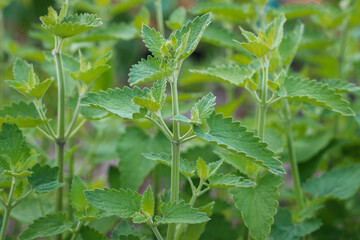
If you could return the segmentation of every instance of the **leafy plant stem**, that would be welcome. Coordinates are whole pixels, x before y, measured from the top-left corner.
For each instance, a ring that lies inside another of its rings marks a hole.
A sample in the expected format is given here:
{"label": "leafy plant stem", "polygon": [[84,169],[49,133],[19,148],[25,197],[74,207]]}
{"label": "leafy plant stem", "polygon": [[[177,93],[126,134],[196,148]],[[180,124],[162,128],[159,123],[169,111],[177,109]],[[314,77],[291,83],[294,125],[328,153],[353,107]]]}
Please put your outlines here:
{"label": "leafy plant stem", "polygon": [[[61,50],[63,42],[63,39],[55,37],[55,48],[53,51],[53,53],[55,60],[56,69],[58,85],[58,130],[56,142],[56,149],[57,163],[59,170],[58,181],[63,184],[64,180],[64,151],[66,142],[65,135],[65,86],[63,69],[61,55]],[[56,194],[56,206],[55,211],[62,211],[63,205],[63,188],[58,188]],[[58,240],[62,240],[62,236],[60,233],[57,237]]]}
{"label": "leafy plant stem", "polygon": [[164,36],[165,34],[164,23],[163,18],[162,1],[163,0],[155,0],[156,13],[157,23],[158,29],[160,33]]}
{"label": "leafy plant stem", "polygon": [[[173,135],[171,147],[172,160],[171,171],[171,193],[170,202],[177,202],[179,198],[179,192],[180,170],[180,150],[181,146],[180,137],[180,126],[179,121],[173,120]],[[177,76],[178,72],[174,73],[170,82],[171,87],[172,103],[172,117],[175,118],[175,116],[179,115],[179,108],[177,84]],[[175,224],[169,224],[167,234],[167,240],[174,239],[175,235]]]}
{"label": "leafy plant stem", "polygon": [[293,139],[291,127],[291,117],[288,100],[286,99],[285,98],[284,103],[285,118],[284,125],[286,133],[287,143],[288,149],[291,168],[292,176],[294,184],[294,189],[296,197],[297,205],[298,210],[302,210],[304,206],[303,195],[298,167],[293,143]]}
{"label": "leafy plant stem", "polygon": [[81,227],[82,223],[80,220],[77,224],[75,231],[74,231],[72,236],[71,239],[71,240],[75,240],[77,237]]}
{"label": "leafy plant stem", "polygon": [[[68,175],[68,181],[67,186],[68,194],[70,197],[71,193],[71,187],[72,181],[74,174],[74,155],[72,152],[69,158]],[[72,219],[73,215],[73,209],[71,204],[68,205],[68,210],[69,218]],[[69,140],[69,148],[71,149],[74,145],[74,139],[72,138],[70,139]]]}
{"label": "leafy plant stem", "polygon": [[153,222],[150,218],[147,222],[147,224],[152,230],[155,235],[157,240],[163,240],[163,239],[156,225],[155,226]]}
{"label": "leafy plant stem", "polygon": [[51,137],[53,141],[56,139],[56,135],[52,128],[47,120],[47,118],[42,108],[42,100],[37,100],[39,101],[33,100],[34,104],[38,112],[41,119],[42,120],[46,123],[44,123],[45,129],[48,131],[45,133]]}
{"label": "leafy plant stem", "polygon": [[16,188],[17,180],[15,177],[12,177],[12,182],[10,190],[9,197],[7,203],[5,207],[5,213],[3,219],[1,231],[1,240],[5,240],[5,237],[7,229],[8,223],[10,216],[11,211],[13,207],[13,205],[12,205],[15,192]]}
{"label": "leafy plant stem", "polygon": [[269,64],[268,60],[265,60],[262,64],[262,69],[263,73],[262,80],[262,87],[260,103],[258,105],[258,110],[259,114],[258,121],[258,136],[262,139],[260,140],[264,140],[265,134],[266,113],[267,111],[267,90],[268,72]]}
{"label": "leafy plant stem", "polygon": [[79,97],[76,107],[74,111],[72,119],[67,130],[65,134],[65,136],[69,136],[71,133],[73,129],[73,127],[74,127],[79,113],[80,107],[80,98],[82,97]]}

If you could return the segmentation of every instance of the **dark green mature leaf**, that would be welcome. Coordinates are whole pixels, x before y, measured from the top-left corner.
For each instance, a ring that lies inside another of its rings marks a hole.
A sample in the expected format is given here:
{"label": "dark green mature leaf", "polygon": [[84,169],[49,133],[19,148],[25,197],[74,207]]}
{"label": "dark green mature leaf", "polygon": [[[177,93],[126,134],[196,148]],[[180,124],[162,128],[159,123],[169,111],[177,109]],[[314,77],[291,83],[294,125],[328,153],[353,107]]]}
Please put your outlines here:
{"label": "dark green mature leaf", "polygon": [[4,108],[0,110],[0,124],[5,123],[15,124],[22,128],[23,127],[34,127],[41,124],[45,122],[46,121],[42,120],[38,112],[34,103],[32,102],[27,103],[23,102],[18,102],[20,103],[13,103],[9,106],[5,106]]}
{"label": "dark green mature leaf", "polygon": [[92,191],[84,191],[85,196],[87,201],[97,208],[106,212],[106,213],[116,215],[123,218],[128,218],[133,217],[136,213],[140,211],[141,207],[141,197],[138,193],[133,191],[129,189],[128,190],[120,189],[119,190],[106,188],[102,190],[100,189],[96,189]]}
{"label": "dark green mature leaf", "polygon": [[312,219],[302,223],[293,223],[291,214],[288,209],[283,208],[279,208],[277,213],[274,218],[275,220],[273,227],[272,225],[271,236],[272,238],[278,240],[299,240],[303,237],[318,229],[322,225],[321,221],[316,219]]}
{"label": "dark green mature leaf", "polygon": [[142,235],[139,228],[135,228],[134,225],[130,224],[129,221],[123,220],[121,220],[121,221],[112,233],[111,238],[111,240],[117,240],[122,238],[123,237],[129,236],[132,235],[140,237]]}
{"label": "dark green mature leaf", "polygon": [[239,51],[240,49],[239,47],[233,40],[241,41],[241,38],[237,35],[232,32],[230,32],[226,29],[225,29],[220,26],[218,26],[211,24],[206,30],[203,34],[201,41],[202,41],[221,47],[223,47]]}
{"label": "dark green mature leaf", "polygon": [[29,225],[27,229],[22,232],[19,237],[20,240],[29,240],[44,237],[53,236],[64,232],[70,229],[72,225],[72,223],[67,221],[66,219],[66,215],[61,213],[56,213],[58,214],[49,214],[45,216],[39,218]]}
{"label": "dark green mature leaf", "polygon": [[[143,154],[146,158],[151,160],[156,161],[167,166],[171,167],[171,155],[167,153],[161,152],[163,153],[145,153]],[[181,159],[180,164],[180,171],[184,176],[193,177],[196,169],[195,163],[186,159]]]}
{"label": "dark green mature leaf", "polygon": [[163,217],[156,216],[155,219],[158,223],[164,224],[175,223],[184,223],[193,224],[206,222],[210,220],[204,212],[200,212],[198,209],[194,208],[191,207],[190,204],[185,203],[184,201],[181,201],[177,203],[171,203],[171,202],[163,204],[160,207],[161,212],[163,215]]}
{"label": "dark green mature leaf", "polygon": [[331,170],[330,172],[325,173],[321,176],[308,181],[303,185],[304,190],[309,193],[317,197],[332,197],[344,200],[350,197],[356,193],[360,186],[360,164],[353,164],[355,165],[350,165]]}
{"label": "dark green mature leaf", "polygon": [[143,24],[142,31],[142,37],[144,42],[146,46],[152,54],[156,57],[161,57],[161,48],[164,43],[165,45],[165,38],[158,32],[154,29],[147,26],[148,25]]}
{"label": "dark green mature leaf", "polygon": [[273,216],[277,213],[278,202],[277,200],[279,196],[278,189],[279,186],[282,182],[280,176],[276,176],[268,174],[259,179],[255,188],[233,188],[229,191],[231,193],[236,206],[242,214],[245,224],[249,229],[251,235],[257,240],[265,240],[266,236],[270,233],[271,227],[274,221]]}
{"label": "dark green mature leaf", "polygon": [[298,22],[293,31],[286,35],[283,39],[279,47],[279,51],[282,61],[285,66],[290,65],[300,45],[302,37],[304,30],[304,24]]}
{"label": "dark green mature leaf", "polygon": [[211,114],[215,111],[216,98],[210,91],[210,93],[202,98],[196,103],[192,109],[191,114],[191,121],[200,122],[202,122],[209,118]]}
{"label": "dark green mature leaf", "polygon": [[247,131],[246,127],[242,126],[239,122],[233,122],[231,118],[223,118],[221,114],[216,115],[214,113],[207,121],[209,132],[204,132],[199,126],[194,126],[194,131],[197,136],[207,141],[215,143],[251,160],[267,169],[274,174],[281,174],[285,173],[280,161],[274,157],[274,153],[267,148],[267,144],[260,141],[259,137],[254,136],[254,132]]}
{"label": "dark green mature leaf", "polygon": [[135,127],[131,127],[127,128],[126,132],[119,137],[119,141],[117,147],[117,152],[120,159],[119,163],[119,167],[121,170],[120,181],[122,188],[129,188],[134,190],[138,190],[144,179],[156,165],[156,162],[150,161],[143,156],[143,153],[154,151],[158,152],[169,151],[170,145],[166,137],[160,133],[153,137],[151,137],[142,130]]}
{"label": "dark green mature leaf", "polygon": [[86,187],[80,177],[76,176],[75,175],[72,181],[70,195],[71,205],[79,211],[83,212],[84,211],[85,211],[88,204],[85,197],[84,192],[86,189]]}
{"label": "dark green mature leaf", "polygon": [[250,68],[246,67],[242,67],[235,65],[220,65],[222,66],[210,67],[203,70],[189,70],[192,72],[204,75],[232,84],[236,86],[245,86],[246,82],[246,81],[250,80],[253,75],[256,72]]}
{"label": "dark green mature leaf", "polygon": [[126,236],[119,236],[118,240],[140,240],[140,237],[132,234],[130,234]]}
{"label": "dark green mature leaf", "polygon": [[98,26],[102,25],[101,19],[96,17],[96,15],[87,13],[81,14],[72,15],[67,17],[62,18],[61,16],[58,16],[57,12],[50,6],[48,10],[48,15],[40,17],[41,23],[42,21],[42,26],[46,31],[51,33],[62,38],[67,38],[87,31]]}
{"label": "dark green mature leaf", "polygon": [[11,169],[6,170],[9,170],[16,172],[21,172],[25,170],[29,167],[28,159],[30,159],[30,150],[27,143],[25,138],[23,137],[22,133],[16,125],[3,123],[0,135],[0,161],[2,167],[7,166]]}
{"label": "dark green mature leaf", "polygon": [[345,116],[353,116],[354,114],[350,107],[348,102],[342,98],[341,94],[336,94],[333,89],[329,88],[327,84],[322,83],[315,80],[304,79],[300,77],[291,76],[286,78],[283,87],[283,92],[279,93],[279,95],[286,98],[293,99],[309,103],[327,108],[333,111],[341,114]]}
{"label": "dark green mature leaf", "polygon": [[82,239],[91,240],[107,240],[107,239],[104,235],[92,228],[88,226],[82,226],[80,230],[80,234],[82,238]]}
{"label": "dark green mature leaf", "polygon": [[[182,234],[180,238],[182,240],[196,240],[200,239],[201,236],[205,229],[207,222],[202,223],[187,225],[186,229]],[[215,202],[213,201],[204,206],[198,208],[199,211],[202,212],[206,213],[207,217],[211,217],[213,210]]]}
{"label": "dark green mature leaf", "polygon": [[37,193],[47,193],[52,191],[58,188],[63,186],[64,184],[57,181],[59,168],[57,167],[53,167],[52,169],[49,165],[40,166],[40,164],[36,164],[31,170],[33,172],[31,176],[28,179],[29,183],[32,185],[32,189]]}
{"label": "dark green mature leaf", "polygon": [[184,59],[191,55],[191,54],[196,48],[200,40],[202,35],[211,22],[211,13],[208,13],[201,16],[202,17],[197,17],[193,20],[184,25],[181,29],[177,30],[174,34],[179,44],[180,43],[181,43],[185,35],[188,34],[187,40],[185,45],[184,48],[180,54],[180,58]]}
{"label": "dark green mature leaf", "polygon": [[128,82],[129,80],[130,85],[134,85],[148,82],[162,79],[168,77],[173,73],[173,69],[171,68],[164,68],[162,67],[162,63],[160,60],[149,55],[146,60],[142,59],[130,69],[129,78]]}
{"label": "dark green mature leaf", "polygon": [[244,179],[243,177],[235,175],[236,174],[215,174],[210,177],[209,178],[209,184],[205,184],[212,188],[227,188],[234,187],[238,188],[243,187],[254,187],[256,184],[252,181],[248,179]]}
{"label": "dark green mature leaf", "polygon": [[328,80],[322,82],[325,84],[328,84],[330,88],[334,89],[336,93],[337,92],[339,93],[352,92],[358,92],[360,91],[360,87],[354,84],[355,83],[350,83],[343,80],[337,79],[332,79]]}
{"label": "dark green mature leaf", "polygon": [[93,92],[86,94],[81,100],[81,105],[89,107],[104,110],[119,117],[127,119],[133,119],[136,115],[141,113],[139,106],[132,101],[135,96],[139,97],[143,97],[147,96],[149,89],[142,90],[137,87],[131,89],[127,87],[123,89],[118,89],[120,88],[106,90],[108,91]]}

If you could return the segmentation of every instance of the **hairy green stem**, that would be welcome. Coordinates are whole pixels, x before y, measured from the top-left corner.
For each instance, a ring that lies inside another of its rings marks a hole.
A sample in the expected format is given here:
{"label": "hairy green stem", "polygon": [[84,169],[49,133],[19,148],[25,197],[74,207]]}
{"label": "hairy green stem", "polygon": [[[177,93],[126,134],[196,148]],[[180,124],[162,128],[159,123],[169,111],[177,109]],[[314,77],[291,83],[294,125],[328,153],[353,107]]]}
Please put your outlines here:
{"label": "hairy green stem", "polygon": [[[180,150],[181,146],[180,137],[180,126],[179,121],[173,120],[173,137],[171,145],[172,160],[171,171],[171,193],[170,202],[177,202],[179,198],[179,192],[180,170]],[[170,83],[171,87],[172,103],[172,117],[175,118],[175,116],[179,115],[179,104],[178,100],[177,79],[177,73],[175,73],[172,78],[172,80]],[[171,240],[174,239],[175,233],[175,224],[169,224],[167,234],[167,240]]]}
{"label": "hairy green stem", "polygon": [[[61,56],[61,51],[63,40],[55,36],[55,48],[52,52],[55,60],[56,69],[58,86],[58,129],[56,143],[56,149],[57,165],[59,168],[58,182],[63,183],[64,181],[64,153],[66,141],[65,136],[65,86],[64,75]],[[58,212],[62,211],[63,207],[63,187],[57,189],[56,194],[56,206],[55,210]],[[57,236],[57,240],[62,240],[62,235],[60,234]]]}
{"label": "hairy green stem", "polygon": [[162,0],[155,0],[156,14],[157,24],[159,32],[164,36],[165,35],[165,31],[163,17]]}
{"label": "hairy green stem", "polygon": [[264,140],[265,134],[266,113],[267,111],[267,91],[268,73],[269,63],[266,59],[262,65],[263,74],[262,81],[262,87],[260,103],[258,105],[258,136],[262,139],[260,140]]}
{"label": "hairy green stem", "polygon": [[[67,184],[68,196],[72,195],[71,194],[71,189],[72,181],[74,174],[74,163],[75,159],[74,157],[74,153],[71,153],[71,155],[69,159],[68,180]],[[68,210],[69,218],[72,219],[73,217],[73,209],[70,203],[68,206]],[[69,146],[70,150],[73,146],[74,148],[74,139],[72,138],[70,139],[69,140]]]}
{"label": "hairy green stem", "polygon": [[294,148],[292,131],[291,126],[291,117],[288,100],[286,98],[284,101],[284,112],[285,118],[284,125],[286,133],[287,143],[291,168],[292,176],[294,184],[294,189],[296,197],[297,205],[298,210],[302,210],[304,206],[303,193],[301,188],[301,184],[299,172]]}
{"label": "hairy green stem", "polygon": [[71,239],[71,240],[75,240],[77,237],[81,227],[82,223],[80,220],[77,224],[75,231],[74,231],[72,236]]}
{"label": "hairy green stem", "polygon": [[5,213],[3,219],[1,231],[0,238],[0,240],[5,240],[7,229],[8,223],[10,216],[11,211],[13,207],[13,200],[16,188],[17,180],[15,177],[12,177],[12,182],[11,186],[8,200],[5,207]]}
{"label": "hairy green stem", "polygon": [[147,224],[152,230],[155,235],[157,240],[163,240],[163,238],[160,233],[156,225],[154,225],[153,221],[150,219],[146,222]]}

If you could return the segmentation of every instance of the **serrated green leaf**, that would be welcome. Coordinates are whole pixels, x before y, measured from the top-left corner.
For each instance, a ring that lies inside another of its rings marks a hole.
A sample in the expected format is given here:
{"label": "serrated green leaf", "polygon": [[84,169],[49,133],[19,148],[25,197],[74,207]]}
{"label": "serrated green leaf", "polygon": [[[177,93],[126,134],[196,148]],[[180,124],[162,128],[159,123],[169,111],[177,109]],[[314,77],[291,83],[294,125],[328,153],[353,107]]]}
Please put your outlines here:
{"label": "serrated green leaf", "polygon": [[38,238],[43,237],[53,236],[64,232],[70,229],[72,225],[72,223],[67,221],[66,219],[66,215],[61,213],[56,213],[58,214],[49,214],[45,216],[41,217],[37,219],[31,224],[29,225],[27,229],[22,232],[19,237],[20,240],[29,240]]}
{"label": "serrated green leaf", "polygon": [[169,19],[165,22],[167,26],[168,27],[173,30],[179,29],[183,25],[186,18],[186,10],[184,7],[180,7],[176,9],[170,14]]}
{"label": "serrated green leaf", "polygon": [[114,89],[110,89],[106,91],[94,92],[86,94],[81,100],[81,104],[88,107],[97,109],[104,110],[119,117],[127,119],[132,119],[141,113],[140,107],[132,101],[135,96],[140,97],[147,96],[149,89],[142,90],[137,87],[131,89],[127,87],[123,89],[118,88]]}
{"label": "serrated green leaf", "polygon": [[227,48],[239,51],[240,49],[239,47],[233,40],[241,41],[241,38],[237,35],[232,32],[230,32],[226,29],[223,28],[223,27],[211,24],[209,26],[203,34],[201,41],[203,41],[212,44],[216,46]]}
{"label": "serrated green leaf", "polygon": [[255,72],[255,71],[250,68],[246,67],[242,67],[235,65],[220,65],[222,66],[210,67],[203,70],[189,70],[192,72],[204,75],[232,84],[236,86],[245,86],[246,82],[251,79],[251,78]]}
{"label": "serrated green leaf", "polygon": [[271,238],[278,240],[299,240],[303,237],[318,229],[322,224],[320,220],[316,219],[312,219],[302,223],[298,223],[294,224],[292,221],[292,216],[288,209],[283,208],[279,208],[277,213],[274,218],[275,221],[271,231]]}
{"label": "serrated green leaf", "polygon": [[165,78],[169,76],[173,73],[173,69],[171,68],[162,68],[162,62],[159,60],[149,55],[146,60],[142,59],[130,69],[129,78],[128,82],[129,80],[130,85],[134,85],[148,82],[158,80]]}
{"label": "serrated green leaf", "polygon": [[45,121],[41,119],[41,118],[38,112],[34,103],[32,102],[27,103],[23,102],[18,102],[20,103],[13,103],[9,106],[5,106],[1,111],[0,109],[0,124],[5,123],[15,124],[21,128],[26,127],[34,127],[44,123]]}
{"label": "serrated green leaf", "polygon": [[161,57],[161,48],[162,46],[165,42],[166,41],[164,37],[158,32],[154,29],[147,26],[148,25],[143,24],[142,29],[142,37],[144,42],[146,46],[152,54],[156,57]]}
{"label": "serrated green leaf", "polygon": [[91,240],[107,240],[107,238],[102,234],[93,228],[88,226],[82,226],[80,230],[80,235],[82,239]]}
{"label": "serrated green leaf", "polygon": [[85,196],[86,200],[90,203],[95,207],[106,212],[106,213],[116,215],[122,218],[129,218],[134,216],[136,212],[139,212],[141,208],[141,197],[138,193],[133,191],[129,189],[128,190],[120,189],[119,190],[106,188],[104,189],[96,189],[92,191],[84,191]]}
{"label": "serrated green leaf", "polygon": [[285,36],[282,41],[279,47],[279,51],[282,61],[285,66],[290,65],[300,45],[302,38],[302,37],[304,30],[304,24],[298,22],[293,31]]}
{"label": "serrated green leaf", "polygon": [[346,199],[350,197],[356,193],[360,186],[360,178],[358,177],[360,173],[360,164],[355,164],[334,169],[329,172],[325,173],[319,177],[312,179],[308,181],[303,185],[303,189],[307,192],[313,195],[318,198],[323,197],[332,197],[337,198],[342,200]]}
{"label": "serrated green leaf", "polygon": [[0,135],[0,161],[2,167],[7,166],[10,168],[5,170],[10,170],[16,173],[20,173],[28,169],[30,164],[29,159],[31,159],[30,150],[26,141],[22,133],[16,125],[3,123]]}
{"label": "serrated green leaf", "polygon": [[242,187],[246,187],[244,188],[250,187],[254,187],[256,184],[252,181],[248,179],[244,179],[243,177],[232,174],[214,174],[208,178],[209,182],[210,183],[206,184],[208,186],[212,188],[223,188],[238,187],[236,188]]}
{"label": "serrated green leaf", "polygon": [[182,223],[193,224],[206,222],[210,220],[211,219],[206,216],[206,213],[202,212],[195,208],[193,208],[188,204],[183,201],[181,201],[177,203],[171,203],[171,202],[163,204],[160,207],[161,212],[163,215],[163,217],[157,216],[156,215],[155,220],[159,223],[163,224],[176,223]]}
{"label": "serrated green leaf", "polygon": [[204,160],[200,157],[199,157],[197,161],[197,173],[200,178],[200,179],[205,180],[207,179],[208,175],[208,169],[206,164]]}
{"label": "serrated green leaf", "polygon": [[142,183],[144,179],[151,171],[156,165],[156,162],[150,161],[143,156],[143,152],[144,153],[152,151],[158,152],[169,151],[170,145],[167,138],[161,133],[159,133],[152,138],[141,129],[136,127],[128,127],[125,133],[121,134],[117,145],[117,152],[120,159],[119,164],[119,168],[121,169],[120,182],[122,188],[129,188],[134,190],[138,190]]}
{"label": "serrated green leaf", "polygon": [[34,173],[28,178],[29,183],[32,185],[32,189],[37,193],[47,193],[52,191],[58,188],[63,186],[64,184],[57,181],[59,168],[55,167],[51,168],[51,167],[47,165],[41,166],[37,164],[30,170]]}
{"label": "serrated green leaf", "polygon": [[349,106],[349,102],[343,99],[341,95],[335,93],[333,89],[329,88],[329,86],[315,80],[304,79],[300,77],[291,76],[286,78],[283,87],[283,92],[280,92],[279,95],[286,98],[293,99],[309,103],[327,108],[333,111],[341,114],[345,116],[353,116],[354,114]]}
{"label": "serrated green leaf", "polygon": [[327,80],[323,81],[323,83],[329,85],[329,87],[335,90],[335,92],[339,93],[354,92],[358,92],[360,91],[360,87],[354,84],[355,83],[351,83],[338,79],[329,79],[331,80]]}
{"label": "serrated green leaf", "polygon": [[105,64],[105,65],[94,67],[92,67],[88,69],[85,70],[87,71],[79,71],[71,74],[72,77],[77,80],[80,80],[86,84],[90,84],[91,82],[95,80],[105,72],[111,68],[109,65]]}
{"label": "serrated green leaf", "polygon": [[153,86],[151,89],[151,94],[152,96],[159,105],[162,106],[164,103],[166,99],[166,86],[167,82],[165,79],[161,79],[155,82],[154,82]]}
{"label": "serrated green leaf", "polygon": [[242,156],[264,167],[274,174],[281,174],[285,173],[280,161],[274,157],[274,153],[268,148],[266,143],[260,141],[258,137],[254,136],[254,132],[247,131],[246,127],[242,126],[239,122],[233,122],[231,118],[223,118],[221,114],[216,115],[214,113],[207,121],[209,132],[204,132],[199,126],[194,126],[194,131],[197,136],[207,141],[216,143],[218,145],[237,153]]}
{"label": "serrated green leaf", "polygon": [[74,176],[74,177],[71,184],[71,188],[70,197],[71,205],[78,210],[78,211],[83,212],[85,211],[88,204],[85,197],[84,192],[86,189],[86,187],[80,177],[76,176]]}
{"label": "serrated green leaf", "polygon": [[[144,157],[150,160],[156,161],[167,166],[171,167],[171,155],[167,153],[161,152],[163,153],[143,153]],[[180,164],[180,171],[184,176],[193,177],[196,169],[195,163],[187,160],[188,159],[181,159]]]}
{"label": "serrated green leaf", "polygon": [[213,162],[209,163],[208,166],[208,170],[209,176],[207,177],[209,177],[215,174],[219,168],[220,168],[224,161],[222,158],[221,160],[220,160]]}
{"label": "serrated green leaf", "polygon": [[58,16],[55,10],[50,6],[48,10],[48,15],[40,17],[42,24],[43,29],[50,33],[62,38],[67,38],[87,31],[98,26],[102,25],[101,19],[96,16],[97,15],[87,13],[81,14],[77,14],[66,17],[62,19]]}
{"label": "serrated green leaf", "polygon": [[151,187],[151,185],[150,184],[144,193],[142,197],[141,204],[141,209],[143,213],[147,215],[147,214],[152,217],[153,215],[154,217],[154,213],[155,203],[153,193]]}
{"label": "serrated green leaf", "polygon": [[270,175],[268,174],[259,179],[255,188],[233,188],[229,191],[232,195],[235,205],[241,213],[244,220],[245,224],[249,229],[249,231],[252,237],[257,240],[265,240],[267,235],[270,233],[271,227],[274,221],[273,216],[277,213],[278,202],[277,200],[279,196],[278,189],[279,186],[282,182],[280,176]]}
{"label": "serrated green leaf", "polygon": [[157,112],[161,107],[160,103],[159,105],[155,100],[148,99],[150,98],[144,97],[140,98],[135,96],[133,100],[133,102],[141,107],[153,112]]}
{"label": "serrated green leaf", "polygon": [[202,122],[209,118],[211,114],[215,111],[216,97],[210,92],[209,94],[205,96],[196,103],[192,109],[191,114],[191,120],[197,122],[197,121]]}
{"label": "serrated green leaf", "polygon": [[[196,240],[200,239],[201,236],[205,229],[207,222],[202,223],[187,225],[186,229],[182,234],[180,237],[180,239],[185,240]],[[206,213],[207,217],[211,217],[213,210],[215,202],[213,201],[204,206],[198,208],[199,211],[202,212]]]}
{"label": "serrated green leaf", "polygon": [[260,42],[255,41],[246,43],[244,42],[240,42],[235,40],[236,43],[246,51],[255,56],[259,58],[261,58],[265,56],[270,50],[270,48],[266,43]]}
{"label": "serrated green leaf", "polygon": [[269,24],[268,24],[265,30],[266,35],[267,37],[267,41],[266,41],[270,49],[274,49],[278,47],[280,44],[282,40],[283,36],[283,26],[286,20],[286,19],[283,13],[281,13]]}
{"label": "serrated green leaf", "polygon": [[35,72],[32,64],[29,64],[25,61],[21,59],[17,58],[14,64],[13,71],[15,80],[8,80],[6,81],[8,85],[16,90],[22,94],[29,97],[42,98],[45,93],[54,80],[53,78],[49,78],[41,82],[40,82],[38,77]]}
{"label": "serrated green leaf", "polygon": [[181,41],[184,41],[183,37],[188,34],[185,45],[181,52],[179,54],[180,59],[184,59],[191,55],[191,54],[196,48],[200,40],[202,35],[211,22],[211,13],[208,13],[201,16],[202,17],[197,17],[193,20],[188,22],[180,29],[175,32],[174,35],[179,43],[185,43]]}

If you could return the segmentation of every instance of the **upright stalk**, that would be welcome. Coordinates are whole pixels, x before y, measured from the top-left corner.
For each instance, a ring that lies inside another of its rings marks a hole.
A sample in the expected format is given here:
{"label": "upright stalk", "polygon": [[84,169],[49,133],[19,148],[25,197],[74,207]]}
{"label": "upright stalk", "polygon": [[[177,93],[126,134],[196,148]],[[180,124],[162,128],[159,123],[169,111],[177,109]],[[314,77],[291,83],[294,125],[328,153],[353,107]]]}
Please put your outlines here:
{"label": "upright stalk", "polygon": [[165,33],[163,17],[162,2],[162,0],[155,0],[156,15],[158,28],[159,31],[164,37]]}
{"label": "upright stalk", "polygon": [[284,121],[284,125],[286,133],[287,143],[288,149],[291,168],[292,176],[294,184],[294,189],[296,197],[297,206],[298,210],[302,210],[304,206],[303,193],[301,188],[301,184],[299,172],[293,142],[292,128],[291,130],[292,123],[290,110],[288,100],[284,98],[284,113],[285,117]]}
{"label": "upright stalk", "polygon": [[269,64],[268,60],[265,60],[262,64],[263,75],[262,78],[262,87],[260,103],[258,105],[258,136],[262,139],[260,140],[264,140],[265,134],[266,113],[267,111],[267,92],[268,72]]}
{"label": "upright stalk", "polygon": [[[171,193],[170,202],[177,202],[179,198],[179,192],[180,170],[180,150],[181,146],[180,139],[180,126],[178,121],[174,120],[173,123],[173,135],[171,149],[172,154],[171,177]],[[177,87],[177,73],[174,73],[173,77],[171,82],[170,80],[171,89],[172,101],[172,115],[174,119],[179,113],[179,107]],[[167,240],[174,239],[175,235],[175,224],[169,224],[167,234]]]}
{"label": "upright stalk", "polygon": [[[55,60],[56,69],[58,86],[58,129],[56,141],[56,147],[57,165],[59,168],[58,182],[63,183],[64,181],[64,151],[66,142],[65,135],[65,88],[64,75],[61,56],[61,50],[63,42],[63,39],[55,37],[55,48],[52,52]],[[56,211],[58,212],[62,211],[63,207],[63,188],[58,188],[56,194]],[[60,233],[57,237],[58,240],[62,240],[62,236]]]}
{"label": "upright stalk", "polygon": [[[68,184],[67,182],[68,187],[68,191],[69,197],[71,192],[71,187],[72,181],[74,174],[74,153],[72,153],[69,159],[68,174]],[[73,209],[70,203],[68,206],[68,210],[69,218],[72,219],[73,217]],[[72,138],[70,139],[69,140],[69,148],[71,149],[74,145],[74,139]]]}
{"label": "upright stalk", "polygon": [[12,182],[11,186],[8,200],[5,206],[5,214],[3,218],[2,227],[1,229],[0,240],[5,240],[7,229],[8,223],[10,216],[11,211],[13,207],[13,201],[14,195],[16,188],[17,179],[14,177],[12,177]]}

